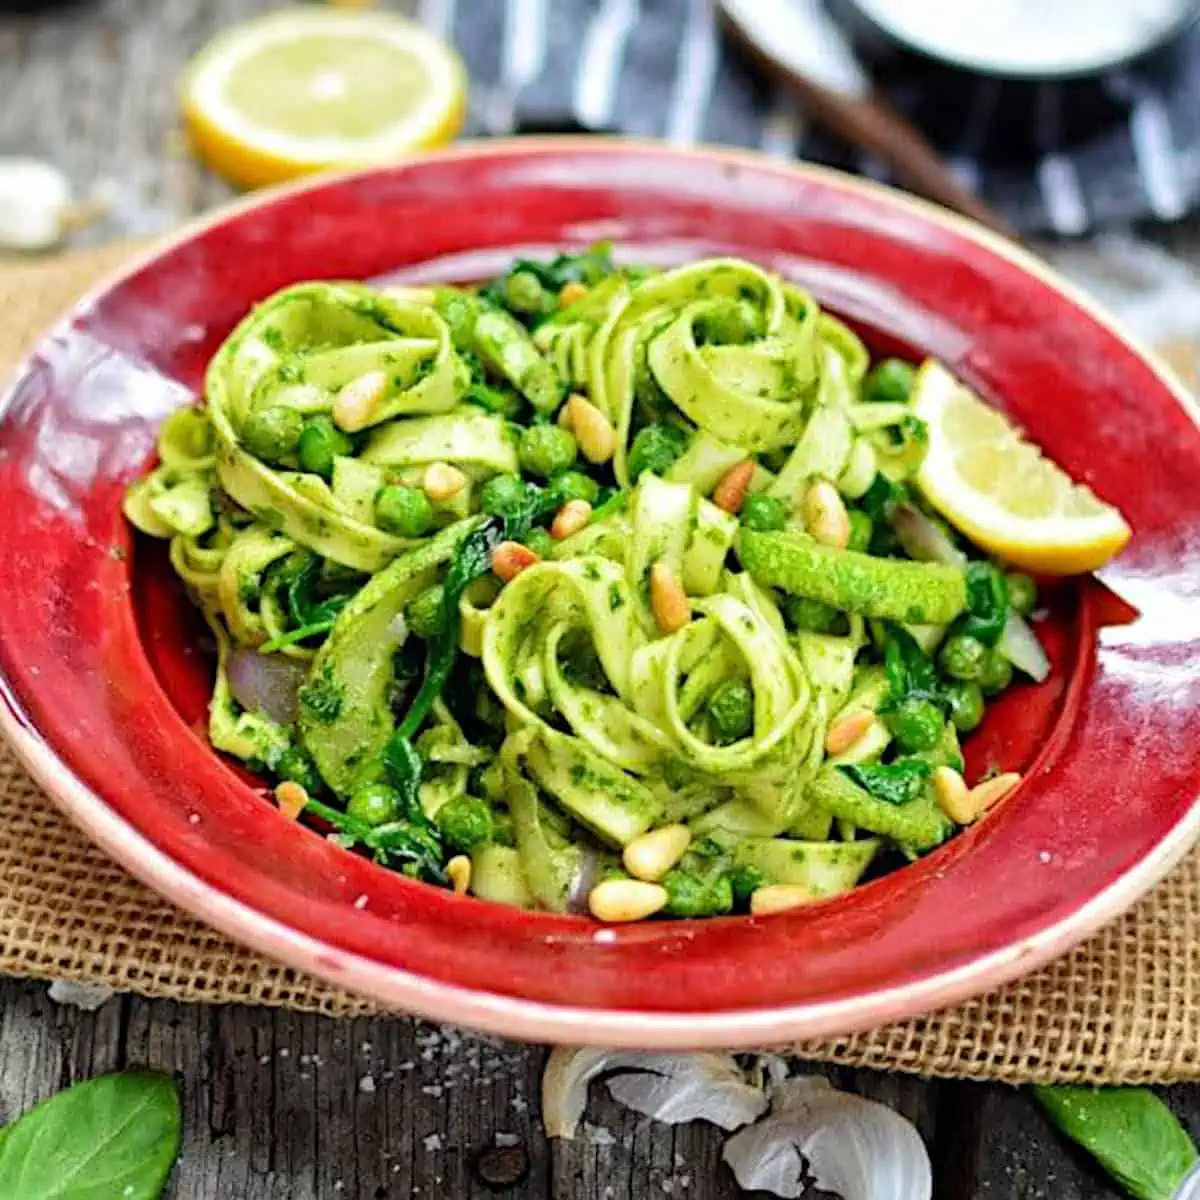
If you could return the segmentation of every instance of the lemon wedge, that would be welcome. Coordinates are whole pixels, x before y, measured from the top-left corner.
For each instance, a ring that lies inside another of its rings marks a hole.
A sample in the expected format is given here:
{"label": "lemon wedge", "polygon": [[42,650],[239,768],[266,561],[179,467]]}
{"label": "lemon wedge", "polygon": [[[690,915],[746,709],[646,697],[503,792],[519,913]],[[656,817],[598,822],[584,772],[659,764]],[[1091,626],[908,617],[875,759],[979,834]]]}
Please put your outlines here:
{"label": "lemon wedge", "polygon": [[412,151],[444,145],[459,132],[465,113],[467,88],[466,71],[455,50],[417,24],[389,12],[317,7],[284,10],[231,27],[220,34],[193,60],[182,83],[182,108],[194,144],[211,167],[230,182],[246,188],[275,183],[315,171],[391,161]]}
{"label": "lemon wedge", "polygon": [[1064,575],[1093,571],[1110,561],[1127,543],[1132,533],[1118,509],[1100,500],[1087,486],[1077,483],[1024,438],[1012,424],[936,362],[926,362],[918,372],[911,401],[916,413],[929,427],[929,449],[917,481],[922,492],[944,517],[983,549],[1016,566],[1043,574]]}

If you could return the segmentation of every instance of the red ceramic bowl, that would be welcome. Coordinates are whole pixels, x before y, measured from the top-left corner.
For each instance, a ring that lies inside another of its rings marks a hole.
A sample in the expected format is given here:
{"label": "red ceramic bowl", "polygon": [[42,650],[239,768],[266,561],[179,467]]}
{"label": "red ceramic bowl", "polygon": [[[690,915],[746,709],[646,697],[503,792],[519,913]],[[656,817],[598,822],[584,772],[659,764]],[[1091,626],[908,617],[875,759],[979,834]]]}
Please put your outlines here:
{"label": "red ceramic bowl", "polygon": [[[1190,847],[1200,822],[1200,433],[1186,397],[1110,321],[1028,255],[933,207],[830,172],[774,164],[751,156],[594,141],[523,141],[470,146],[396,167],[317,181],[253,199],[189,231],[93,295],[40,344],[8,396],[0,436],[0,659],[3,728],[31,770],[72,818],[143,881],[212,924],[275,957],[400,1009],[533,1040],[658,1046],[744,1046],[846,1032],[919,1013],[1001,984],[1059,954],[1134,901]],[[1019,421],[1053,457],[1127,512],[1136,536],[1103,580],[1060,587],[1042,631],[1055,665],[1051,682],[1012,690],[969,744],[971,766],[1024,770],[1027,782],[989,819],[920,862],[831,902],[780,916],[602,928],[582,919],[523,912],[456,897],[385,871],[291,822],[203,741],[209,666],[188,607],[154,547],[133,541],[119,511],[123,486],[149,463],[157,422],[196,390],[211,352],[252,304],[283,285],[318,277],[477,279],[519,254],[604,238],[631,258],[661,263],[717,253],[750,256],[804,283],[880,350],[939,356]]]}

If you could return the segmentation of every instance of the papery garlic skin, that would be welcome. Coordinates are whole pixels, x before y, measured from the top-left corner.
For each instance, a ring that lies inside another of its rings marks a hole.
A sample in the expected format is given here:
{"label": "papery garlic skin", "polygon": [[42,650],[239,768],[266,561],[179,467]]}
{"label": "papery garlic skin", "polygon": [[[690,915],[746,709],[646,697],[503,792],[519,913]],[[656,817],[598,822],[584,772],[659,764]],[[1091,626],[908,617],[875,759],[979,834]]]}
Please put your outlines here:
{"label": "papery garlic skin", "polygon": [[0,248],[29,252],[49,249],[59,244],[65,235],[71,204],[71,188],[63,174],[50,164],[32,158],[0,157]]}
{"label": "papery garlic skin", "polygon": [[548,1136],[572,1139],[586,1106],[588,1087],[592,1079],[609,1072],[622,1072],[608,1081],[609,1091],[619,1103],[669,1125],[703,1118],[729,1131],[755,1120],[767,1109],[769,1101],[761,1088],[748,1080],[733,1056],[720,1054],[667,1054],[560,1047],[552,1052],[543,1076],[542,1098],[543,1120]]}
{"label": "papery garlic skin", "polygon": [[728,1140],[722,1154],[743,1189],[767,1191],[790,1200],[797,1200],[805,1191],[805,1163],[816,1187],[842,1195],[843,1200],[929,1200],[932,1196],[932,1169],[924,1143],[911,1123],[886,1106],[851,1093],[836,1091],[820,1076],[788,1078],[773,1089],[771,1115]]}

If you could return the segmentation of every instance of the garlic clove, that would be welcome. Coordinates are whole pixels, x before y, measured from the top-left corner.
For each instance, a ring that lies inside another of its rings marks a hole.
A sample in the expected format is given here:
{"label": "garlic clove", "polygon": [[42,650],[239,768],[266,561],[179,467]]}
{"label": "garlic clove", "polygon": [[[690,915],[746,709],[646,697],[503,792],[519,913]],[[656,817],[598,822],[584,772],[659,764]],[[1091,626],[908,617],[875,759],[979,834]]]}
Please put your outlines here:
{"label": "garlic clove", "polygon": [[816,1186],[851,1200],[931,1200],[932,1172],[927,1149],[912,1124],[888,1107],[855,1094],[834,1090],[823,1077],[801,1077],[786,1079],[773,1088],[771,1115],[736,1134],[726,1144],[722,1154],[743,1189],[767,1191],[790,1200],[805,1194],[806,1168]]}
{"label": "garlic clove", "polygon": [[0,157],[0,248],[21,251],[47,250],[59,244],[67,231],[71,209],[71,188],[61,171],[49,164],[32,158]]}

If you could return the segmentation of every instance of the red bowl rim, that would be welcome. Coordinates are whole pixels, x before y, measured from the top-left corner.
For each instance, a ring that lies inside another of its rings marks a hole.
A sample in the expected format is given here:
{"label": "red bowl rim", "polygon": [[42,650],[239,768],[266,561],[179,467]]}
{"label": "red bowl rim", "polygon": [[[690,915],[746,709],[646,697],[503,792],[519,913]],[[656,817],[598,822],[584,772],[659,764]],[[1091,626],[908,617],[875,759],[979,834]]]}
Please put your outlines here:
{"label": "red bowl rim", "polygon": [[[235,899],[185,869],[118,814],[67,765],[37,731],[5,678],[0,677],[0,730],[35,780],[81,830],[145,885],[228,936],[291,967],[399,1011],[521,1040],[625,1048],[725,1048],[758,1046],[846,1035],[945,1008],[1016,980],[1059,957],[1133,905],[1176,867],[1200,836],[1200,794],[1156,846],[1122,876],[1065,917],[1029,935],[953,969],[837,1001],[704,1013],[643,1012],[629,1009],[568,1007],[484,992],[434,980],[326,944]],[[549,150],[604,154],[612,147],[747,166],[824,181],[844,190],[857,190],[950,231],[1009,262],[1073,303],[1140,358],[1199,427],[1200,405],[1156,354],[1081,291],[1029,252],[959,215],[906,193],[829,168],[773,160],[755,152],[704,146],[686,150],[643,139],[558,136],[470,141],[420,156],[419,162],[534,153]],[[242,198],[187,224],[99,282],[71,308],[81,310],[164,254],[212,226],[284,196],[353,181],[403,163],[319,175]],[[11,378],[18,378],[31,365],[28,356],[16,365]]]}

